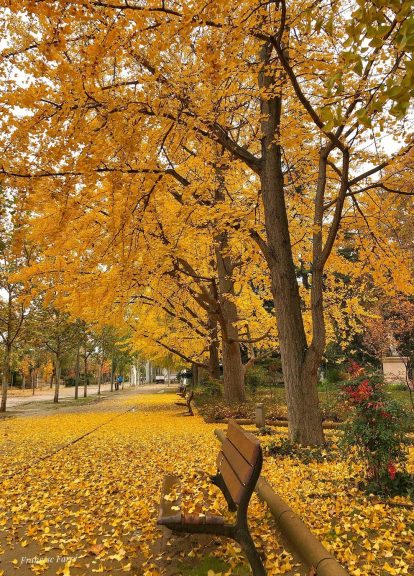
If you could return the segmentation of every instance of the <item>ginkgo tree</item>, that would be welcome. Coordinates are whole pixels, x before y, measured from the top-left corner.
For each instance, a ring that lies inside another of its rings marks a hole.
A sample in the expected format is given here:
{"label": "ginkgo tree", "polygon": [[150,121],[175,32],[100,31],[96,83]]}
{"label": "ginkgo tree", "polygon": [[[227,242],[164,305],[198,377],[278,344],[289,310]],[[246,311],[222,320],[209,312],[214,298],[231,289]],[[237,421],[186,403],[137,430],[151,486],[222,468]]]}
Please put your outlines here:
{"label": "ginkgo tree", "polygon": [[31,282],[22,282],[15,278],[16,273],[24,267],[30,265],[34,250],[28,245],[24,244],[19,248],[16,239],[16,231],[13,226],[10,212],[13,202],[0,187],[0,339],[2,363],[2,376],[0,412],[6,412],[8,386],[11,374],[12,353],[22,339],[22,335],[28,321],[35,313],[31,296]]}
{"label": "ginkgo tree", "polygon": [[[2,65],[5,72],[1,105],[4,122],[1,139],[4,159],[2,173],[6,182],[21,189],[27,211],[42,213],[59,204],[60,223],[84,214],[82,238],[67,238],[81,260],[91,260],[97,240],[87,225],[111,218],[114,240],[126,232],[123,206],[133,202],[135,222],[140,229],[155,193],[184,204],[187,214],[201,199],[206,221],[215,222],[214,209],[209,201],[211,178],[200,177],[199,164],[206,159],[217,165],[217,145],[223,149],[234,173],[256,191],[258,219],[253,226],[240,226],[240,236],[258,244],[270,275],[286,391],[290,436],[306,444],[324,441],[317,392],[317,371],[326,343],[324,304],[325,277],[344,264],[336,245],[345,228],[358,232],[362,251],[368,254],[371,238],[361,230],[383,199],[382,170],[411,149],[410,117],[403,115],[410,105],[411,4],[405,2],[402,12],[382,2],[368,2],[369,24],[364,6],[353,14],[347,2],[318,3],[281,1],[264,4],[249,0],[237,3],[219,0],[200,7],[191,2],[71,2],[22,2],[6,6]],[[403,283],[411,291],[406,259],[383,246],[380,261],[367,257],[380,281]],[[115,285],[127,271],[126,247],[141,258],[131,235],[117,261],[100,269]],[[303,307],[303,288],[298,270],[307,270],[309,306]],[[395,153],[381,146],[380,137],[393,136]],[[106,281],[102,294],[108,303],[114,299]],[[393,89],[403,77],[404,95]],[[385,266],[389,255],[398,269]],[[390,190],[387,199],[401,191]]]}

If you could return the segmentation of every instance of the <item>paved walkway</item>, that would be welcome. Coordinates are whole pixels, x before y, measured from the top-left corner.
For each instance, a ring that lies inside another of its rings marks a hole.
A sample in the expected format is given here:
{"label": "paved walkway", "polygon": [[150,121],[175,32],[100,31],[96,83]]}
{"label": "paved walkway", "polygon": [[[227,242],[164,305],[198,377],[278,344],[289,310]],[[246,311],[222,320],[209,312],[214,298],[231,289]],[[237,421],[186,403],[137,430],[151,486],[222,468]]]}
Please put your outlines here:
{"label": "paved walkway", "polygon": [[[17,407],[35,402],[48,401],[53,400],[54,396],[54,389],[46,388],[42,389],[35,389],[35,394],[33,395],[27,391],[23,394],[19,395],[12,395],[8,394],[7,403],[7,407],[8,409]],[[62,399],[75,397],[75,387],[70,387],[66,388],[62,387],[59,392],[59,398]],[[168,388],[167,384],[159,384],[154,383],[141,385],[136,389],[138,390],[147,391],[152,388],[159,389]],[[88,397],[97,395],[98,391],[98,387],[95,385],[91,386],[88,386]],[[111,387],[110,383],[101,385],[101,394],[107,395],[110,391]],[[84,391],[83,386],[79,388],[79,398],[83,398]],[[124,383],[124,390],[125,390],[130,388],[129,383]],[[170,387],[173,388],[177,386],[177,383],[172,383]]]}

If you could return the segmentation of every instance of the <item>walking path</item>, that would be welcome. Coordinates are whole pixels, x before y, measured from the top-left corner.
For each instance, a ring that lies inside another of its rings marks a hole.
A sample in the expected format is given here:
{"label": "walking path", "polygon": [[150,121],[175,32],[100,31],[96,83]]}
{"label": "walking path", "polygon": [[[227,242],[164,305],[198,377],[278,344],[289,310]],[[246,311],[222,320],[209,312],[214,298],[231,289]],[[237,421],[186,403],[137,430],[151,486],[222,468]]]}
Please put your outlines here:
{"label": "walking path", "polygon": [[[7,403],[7,408],[13,408],[25,404],[29,404],[34,402],[49,401],[54,399],[54,389],[46,388],[42,389],[35,389],[35,393],[33,396],[30,390],[20,391],[14,389],[12,394],[8,394]],[[61,400],[75,397],[75,387],[70,387],[66,388],[62,387],[59,391],[59,397]],[[147,384],[136,387],[141,391],[147,391],[155,387],[160,388],[166,388],[168,384]],[[88,397],[98,395],[98,386],[94,385],[92,386],[88,386],[87,393]],[[101,394],[106,394],[110,391],[111,387],[110,383],[101,384]],[[83,386],[79,388],[79,398],[83,398],[84,391]],[[129,389],[129,383],[124,383],[124,390]]]}

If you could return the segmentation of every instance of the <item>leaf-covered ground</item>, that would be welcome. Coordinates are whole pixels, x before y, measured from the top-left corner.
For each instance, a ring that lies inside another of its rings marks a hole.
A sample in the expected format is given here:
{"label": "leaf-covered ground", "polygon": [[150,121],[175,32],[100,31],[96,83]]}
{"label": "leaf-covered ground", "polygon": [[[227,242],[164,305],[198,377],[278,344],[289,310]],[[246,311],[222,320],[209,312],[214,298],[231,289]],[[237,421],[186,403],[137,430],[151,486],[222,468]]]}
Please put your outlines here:
{"label": "leaf-covered ground", "polygon": [[[163,477],[167,472],[183,476],[185,507],[200,512],[210,508],[225,514],[224,501],[216,489],[210,489],[205,474],[214,471],[218,444],[213,433],[215,425],[208,425],[199,417],[190,418],[174,405],[175,396],[168,394],[139,395],[132,391],[101,403],[83,407],[76,411],[4,420],[0,422],[0,457],[1,461],[0,524],[2,531],[0,554],[0,574],[22,576],[34,574],[78,576],[96,573],[146,575],[225,574],[242,575],[250,573],[238,548],[233,542],[195,536],[171,536],[155,526]],[[377,499],[364,496],[355,488],[355,479],[348,480],[348,470],[342,462],[300,465],[288,458],[267,457],[263,473],[282,496],[347,567],[352,575],[409,574],[414,572],[414,508],[386,505]],[[267,574],[303,575],[307,572],[287,550],[270,513],[254,495],[250,508],[251,528],[258,548],[266,557]],[[414,471],[414,451],[411,455],[410,468]]]}

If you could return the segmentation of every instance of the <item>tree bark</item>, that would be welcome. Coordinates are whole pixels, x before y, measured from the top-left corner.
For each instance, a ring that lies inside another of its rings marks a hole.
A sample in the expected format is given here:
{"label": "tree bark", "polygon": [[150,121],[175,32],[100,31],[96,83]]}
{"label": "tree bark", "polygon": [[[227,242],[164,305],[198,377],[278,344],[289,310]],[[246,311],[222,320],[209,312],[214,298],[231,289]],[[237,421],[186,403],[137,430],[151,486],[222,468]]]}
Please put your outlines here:
{"label": "tree bark", "polygon": [[213,318],[209,317],[208,323],[209,325],[210,338],[211,338],[209,346],[209,374],[211,378],[218,380],[220,379],[220,369],[219,346],[217,325],[217,321]]}
{"label": "tree bark", "polygon": [[80,365],[80,345],[78,342],[77,354],[76,358],[75,379],[75,399],[78,399],[79,393],[79,385]]}
{"label": "tree bark", "polygon": [[192,365],[192,375],[193,373],[192,380],[192,388],[195,388],[198,384],[198,365],[194,363]]}
{"label": "tree bark", "polygon": [[59,401],[60,378],[61,369],[60,368],[60,358],[61,357],[57,356],[56,361],[56,379],[55,388],[54,399],[54,403],[58,403]]}
{"label": "tree bark", "polygon": [[98,389],[97,394],[100,395],[101,391],[101,387],[102,369],[102,364],[99,365],[98,378]]}
{"label": "tree bark", "polygon": [[87,363],[87,358],[86,347],[85,347],[84,366],[84,379],[85,377],[84,384],[84,393],[83,395],[86,399],[87,395],[87,386],[88,382]]}
{"label": "tree bark", "polygon": [[10,369],[10,365],[11,347],[6,342],[5,356],[3,368],[2,391],[2,396],[1,401],[0,412],[6,412],[7,399],[8,385],[8,381]]}
{"label": "tree bark", "polygon": [[224,232],[215,237],[216,245],[216,259],[220,292],[219,298],[220,302],[220,322],[222,346],[224,389],[226,403],[232,403],[245,402],[245,384],[244,380],[245,376],[241,355],[240,345],[238,341],[239,337],[239,331],[236,323],[238,319],[237,308],[232,299],[234,295],[234,283],[232,279],[232,265],[230,257],[222,254],[228,249],[227,234]]}
{"label": "tree bark", "polygon": [[55,376],[56,370],[55,364],[53,362],[53,367],[52,374],[51,374],[49,386],[51,390],[53,386],[53,381]]}
{"label": "tree bark", "polygon": [[[290,439],[306,445],[321,444],[324,440],[317,388],[317,369],[324,350],[313,350],[311,359],[308,354],[308,346],[303,322],[300,297],[293,258],[284,190],[284,182],[282,166],[282,153],[279,138],[282,103],[282,98],[278,96],[262,100],[262,167],[260,175],[267,237],[267,245],[264,250],[271,274],[271,288],[274,300],[286,394]],[[273,78],[265,75],[264,67],[259,76],[259,87],[267,89],[273,84]],[[264,46],[262,56],[264,66],[268,63],[270,54],[268,48]]]}

